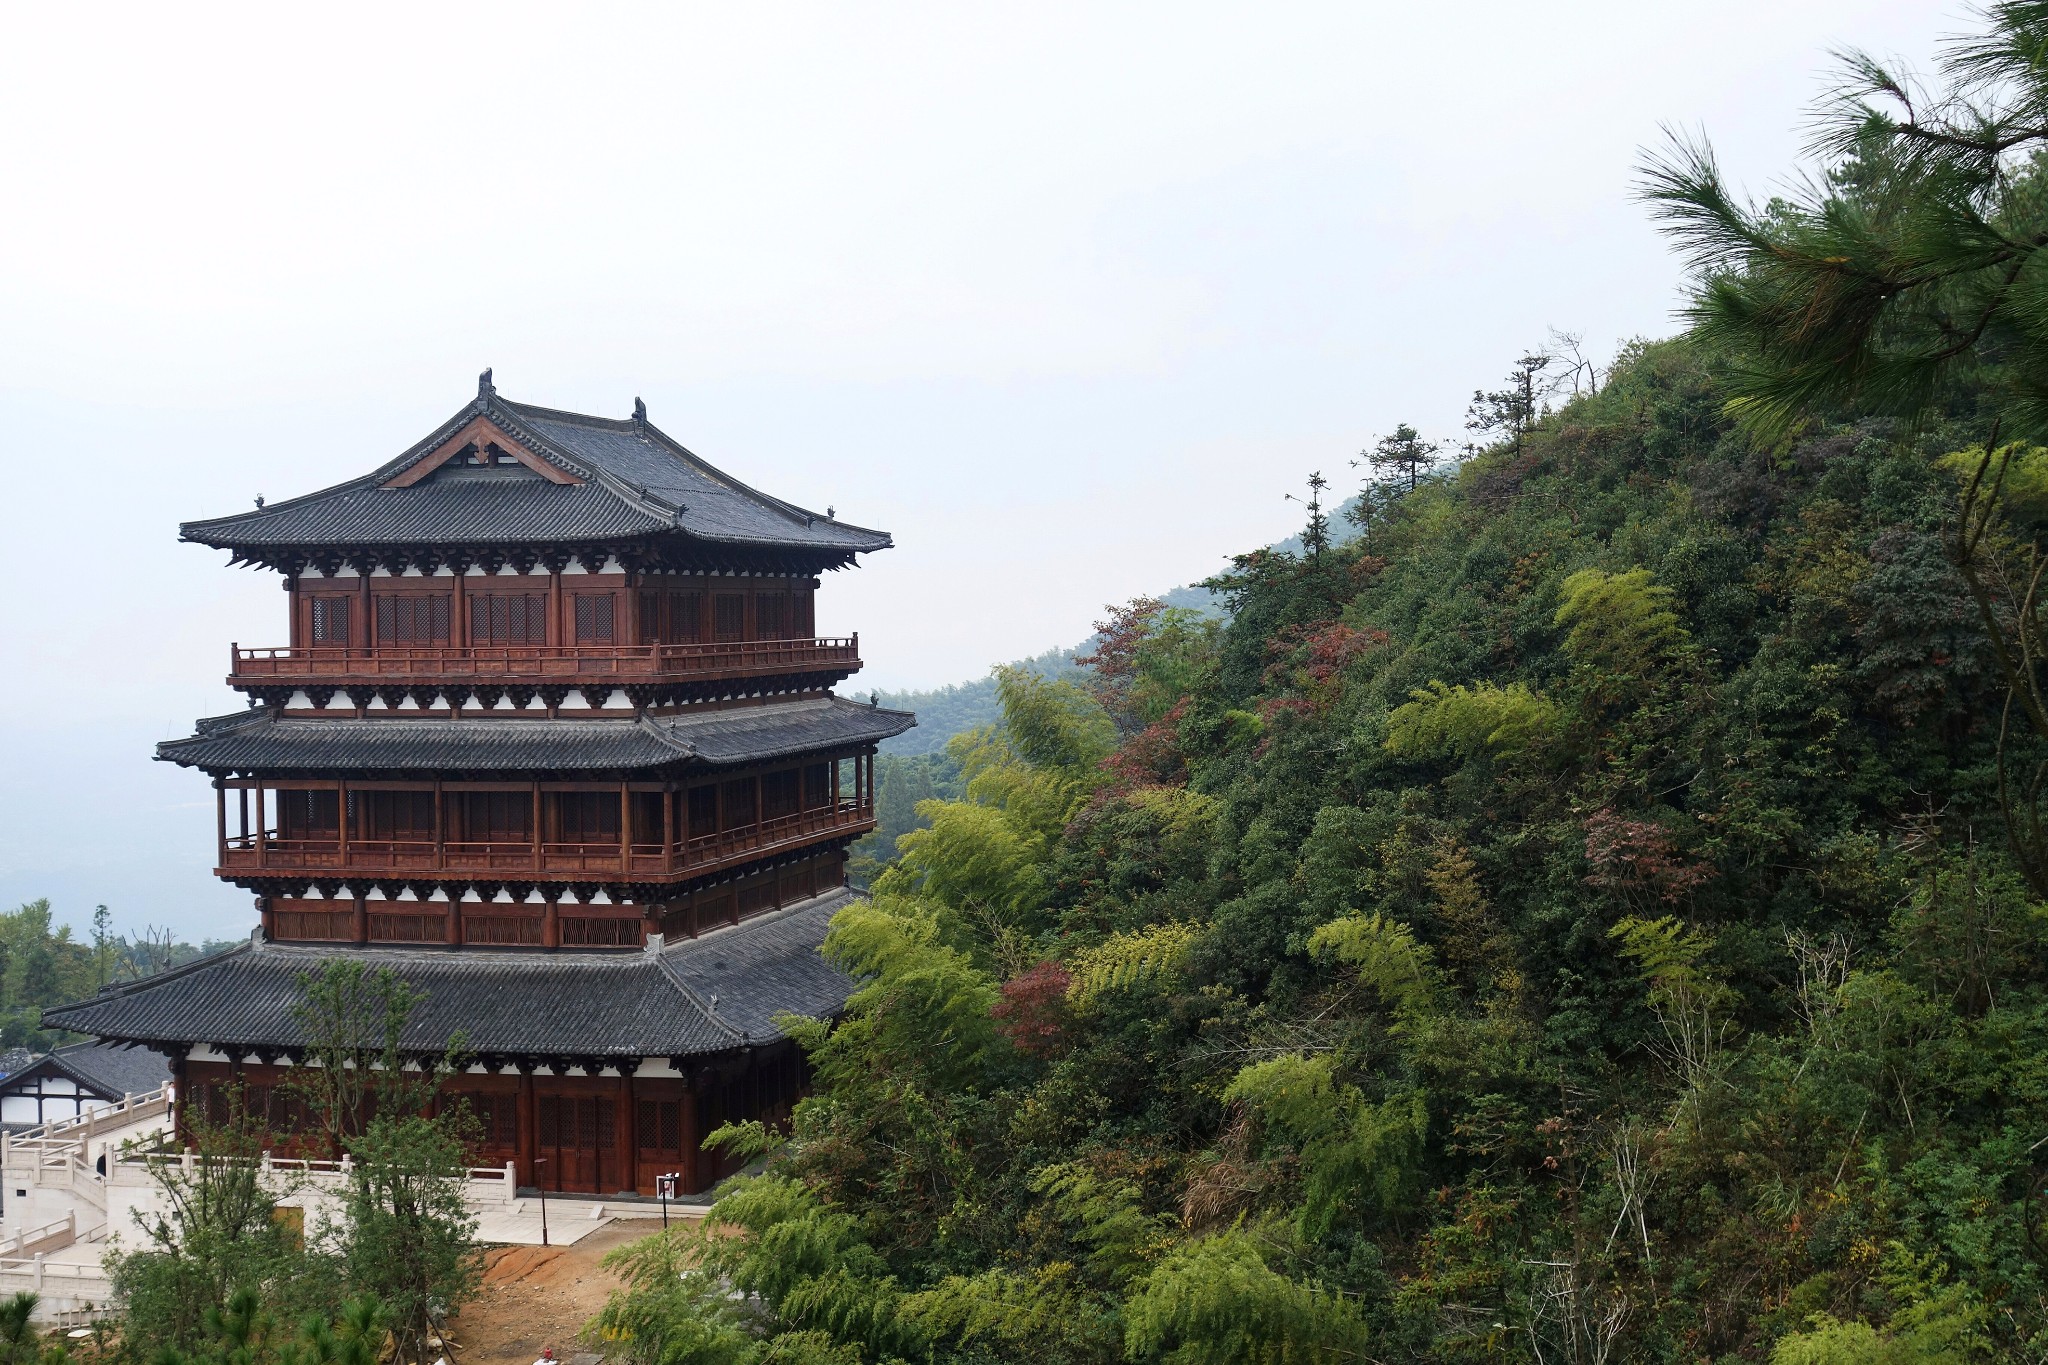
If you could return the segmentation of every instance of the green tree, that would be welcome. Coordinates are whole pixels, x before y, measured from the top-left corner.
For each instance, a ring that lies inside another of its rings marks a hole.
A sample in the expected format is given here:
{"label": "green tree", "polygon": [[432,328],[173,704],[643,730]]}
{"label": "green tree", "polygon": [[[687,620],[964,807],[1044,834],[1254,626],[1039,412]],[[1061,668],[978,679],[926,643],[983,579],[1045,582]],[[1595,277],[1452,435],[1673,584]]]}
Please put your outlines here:
{"label": "green tree", "polygon": [[1416,429],[1407,423],[1400,423],[1392,434],[1383,437],[1363,454],[1378,479],[1395,482],[1405,482],[1407,491],[1413,492],[1421,479],[1439,460],[1440,444],[1424,440]]}

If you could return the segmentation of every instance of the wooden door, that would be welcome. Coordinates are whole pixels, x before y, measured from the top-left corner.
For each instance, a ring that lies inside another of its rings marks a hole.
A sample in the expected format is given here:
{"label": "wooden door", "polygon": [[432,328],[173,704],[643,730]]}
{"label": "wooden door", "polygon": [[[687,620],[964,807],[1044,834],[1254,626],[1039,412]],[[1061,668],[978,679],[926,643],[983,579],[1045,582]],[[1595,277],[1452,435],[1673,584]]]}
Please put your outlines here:
{"label": "wooden door", "polygon": [[616,1101],[612,1095],[594,1094],[586,1095],[543,1095],[538,1097],[537,1156],[547,1161],[538,1171],[538,1182],[551,1191],[586,1193],[613,1193],[622,1188],[617,1168]]}

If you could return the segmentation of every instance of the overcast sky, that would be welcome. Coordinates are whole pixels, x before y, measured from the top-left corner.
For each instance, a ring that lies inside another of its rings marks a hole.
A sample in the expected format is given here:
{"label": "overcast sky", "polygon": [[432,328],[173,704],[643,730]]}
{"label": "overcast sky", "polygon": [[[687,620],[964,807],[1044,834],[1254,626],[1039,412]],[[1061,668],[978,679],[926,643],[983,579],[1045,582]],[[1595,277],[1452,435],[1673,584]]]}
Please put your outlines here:
{"label": "overcast sky", "polygon": [[869,670],[855,685],[939,685],[1086,635],[1103,604],[1193,581],[1299,525],[1287,494],[1314,468],[1348,486],[1350,456],[1400,421],[1455,436],[1466,400],[1553,326],[1583,332],[1596,349],[1673,330],[1678,271],[1630,193],[1632,165],[1663,123],[1706,127],[1734,172],[1764,191],[1790,164],[1827,50],[1852,43],[1921,61],[1966,18],[1958,7],[1851,0],[1663,0],[1659,3],[1204,5],[1139,5],[7,6],[0,66],[0,438],[7,462],[4,627],[14,666],[0,672],[0,902],[49,895],[75,924],[106,900],[124,928],[167,923],[192,936],[246,933],[249,897],[211,882],[212,802],[204,777],[150,762],[150,744],[240,703],[223,685],[228,645],[283,641],[278,579],[176,541],[176,523],[315,489],[389,459],[469,400],[484,365],[508,398],[622,417],[639,394],[661,428],[749,483],[894,534],[899,547],[826,582],[820,630],[861,632]]}

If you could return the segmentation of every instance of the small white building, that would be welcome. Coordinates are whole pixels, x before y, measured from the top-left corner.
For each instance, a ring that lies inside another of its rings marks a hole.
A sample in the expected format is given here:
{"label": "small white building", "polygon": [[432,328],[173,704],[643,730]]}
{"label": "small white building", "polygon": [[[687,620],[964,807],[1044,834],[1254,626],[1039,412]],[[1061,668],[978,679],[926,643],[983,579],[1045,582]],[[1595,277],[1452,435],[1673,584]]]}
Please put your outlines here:
{"label": "small white building", "polygon": [[87,1042],[62,1047],[36,1058],[0,1079],[0,1129],[13,1132],[73,1118],[120,1102],[126,1095],[154,1092],[171,1079],[167,1062],[159,1052],[99,1042]]}

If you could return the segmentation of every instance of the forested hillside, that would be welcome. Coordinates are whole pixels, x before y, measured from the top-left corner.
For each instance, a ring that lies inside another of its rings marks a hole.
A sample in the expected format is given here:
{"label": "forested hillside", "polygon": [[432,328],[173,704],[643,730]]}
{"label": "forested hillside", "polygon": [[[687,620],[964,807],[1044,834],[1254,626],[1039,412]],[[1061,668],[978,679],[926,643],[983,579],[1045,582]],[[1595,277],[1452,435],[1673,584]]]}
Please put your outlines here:
{"label": "forested hillside", "polygon": [[642,1244],[603,1327],[644,1361],[1923,1361],[2048,1359],[2048,869],[2037,805],[2048,752],[2037,546],[2048,515],[2048,294],[2034,253],[2048,241],[2041,181],[2006,155],[2046,144],[2048,11],[2014,6],[1948,70],[1965,108],[1892,116],[1874,66],[1852,77],[1813,200],[1744,211],[1697,148],[1652,167],[1649,190],[1696,253],[1701,298],[1695,334],[1626,348],[1599,383],[1550,411],[1524,396],[1456,469],[1379,482],[1359,535],[1340,544],[1318,508],[1298,549],[1248,553],[1218,582],[1223,620],[1143,604],[1110,622],[1084,681],[1002,672],[1002,723],[953,740],[958,790],[928,771],[922,828],[835,924],[827,949],[866,981],[837,1028],[802,1024],[817,1082],[765,1175],[728,1185],[707,1234]]}

